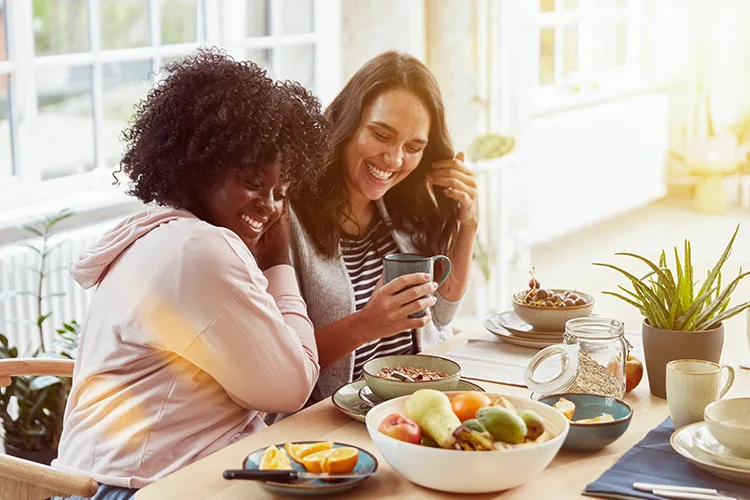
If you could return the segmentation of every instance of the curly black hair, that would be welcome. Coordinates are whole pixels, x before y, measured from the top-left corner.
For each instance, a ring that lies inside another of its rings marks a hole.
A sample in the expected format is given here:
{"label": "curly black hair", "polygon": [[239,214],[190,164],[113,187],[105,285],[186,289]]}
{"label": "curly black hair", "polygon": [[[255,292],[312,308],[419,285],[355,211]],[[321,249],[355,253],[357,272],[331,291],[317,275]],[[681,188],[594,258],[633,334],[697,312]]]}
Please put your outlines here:
{"label": "curly black hair", "polygon": [[147,204],[151,202],[176,208],[188,208],[201,200],[201,193],[218,181],[230,170],[240,171],[246,178],[259,177],[262,168],[279,159],[283,180],[292,180],[291,191],[299,183],[314,184],[321,166],[328,155],[328,125],[322,114],[320,101],[298,83],[274,81],[266,75],[266,71],[250,61],[236,62],[222,50],[201,48],[197,54],[165,66],[167,77],[148,93],[147,97],[136,105],[135,115],[122,135],[128,147],[120,163],[120,170],[130,177],[129,193]]}

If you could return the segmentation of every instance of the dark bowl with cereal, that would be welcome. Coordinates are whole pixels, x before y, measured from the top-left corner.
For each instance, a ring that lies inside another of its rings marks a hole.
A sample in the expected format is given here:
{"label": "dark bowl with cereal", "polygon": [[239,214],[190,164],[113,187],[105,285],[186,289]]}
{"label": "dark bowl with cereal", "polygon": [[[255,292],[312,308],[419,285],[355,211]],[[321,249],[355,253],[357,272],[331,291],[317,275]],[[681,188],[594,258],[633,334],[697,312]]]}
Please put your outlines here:
{"label": "dark bowl with cereal", "polygon": [[[374,394],[384,400],[409,395],[420,389],[432,389],[442,391],[454,391],[460,380],[461,368],[459,364],[449,359],[437,356],[425,355],[395,355],[375,359],[368,362],[363,366],[363,372],[367,385]],[[405,381],[401,375],[405,375],[415,381]]]}

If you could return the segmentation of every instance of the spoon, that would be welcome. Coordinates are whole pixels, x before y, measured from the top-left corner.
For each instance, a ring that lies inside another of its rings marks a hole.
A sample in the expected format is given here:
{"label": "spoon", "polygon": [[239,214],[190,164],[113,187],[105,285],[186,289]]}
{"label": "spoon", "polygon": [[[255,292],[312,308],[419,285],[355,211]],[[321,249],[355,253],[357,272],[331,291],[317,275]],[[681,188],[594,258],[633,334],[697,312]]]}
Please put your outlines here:
{"label": "spoon", "polygon": [[414,379],[396,370],[394,370],[390,372],[391,375],[398,379],[402,381],[411,382],[416,382]]}

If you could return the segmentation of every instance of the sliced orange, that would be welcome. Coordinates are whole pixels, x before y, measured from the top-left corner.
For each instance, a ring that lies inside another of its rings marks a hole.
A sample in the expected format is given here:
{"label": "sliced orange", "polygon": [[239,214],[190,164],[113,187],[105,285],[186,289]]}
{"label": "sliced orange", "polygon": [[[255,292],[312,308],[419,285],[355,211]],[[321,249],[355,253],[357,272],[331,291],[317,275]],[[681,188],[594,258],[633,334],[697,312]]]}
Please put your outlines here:
{"label": "sliced orange", "polygon": [[269,446],[263,453],[259,466],[259,470],[290,470],[293,468],[290,460],[284,450],[280,450],[273,446]]}
{"label": "sliced orange", "polygon": [[285,449],[289,457],[297,463],[304,465],[303,459],[308,456],[314,453],[325,450],[329,450],[333,448],[333,442],[327,442],[305,443],[297,444],[289,442],[285,444]]}
{"label": "sliced orange", "polygon": [[353,471],[357,464],[358,460],[358,452],[357,448],[343,447],[332,449],[323,466],[323,471],[331,473],[347,473]]}
{"label": "sliced orange", "polygon": [[303,458],[303,464],[309,472],[325,472],[325,468],[328,455],[333,451],[329,449],[321,450],[322,451],[315,452]]}

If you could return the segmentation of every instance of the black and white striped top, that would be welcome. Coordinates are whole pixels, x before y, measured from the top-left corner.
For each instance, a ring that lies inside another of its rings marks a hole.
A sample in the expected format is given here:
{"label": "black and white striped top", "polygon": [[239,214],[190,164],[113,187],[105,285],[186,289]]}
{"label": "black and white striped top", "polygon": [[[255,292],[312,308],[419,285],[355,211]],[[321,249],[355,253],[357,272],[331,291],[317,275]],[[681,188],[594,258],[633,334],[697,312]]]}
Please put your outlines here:
{"label": "black and white striped top", "polygon": [[[371,226],[364,237],[354,239],[350,237],[342,243],[342,254],[351,281],[353,286],[356,310],[361,310],[366,304],[371,296],[378,281],[383,272],[382,258],[386,255],[398,252],[398,248],[389,230],[382,220],[378,219]],[[415,353],[414,331],[406,331],[401,333],[364,344],[356,349],[354,355],[353,381],[361,378],[363,365],[373,359],[389,355]]]}

